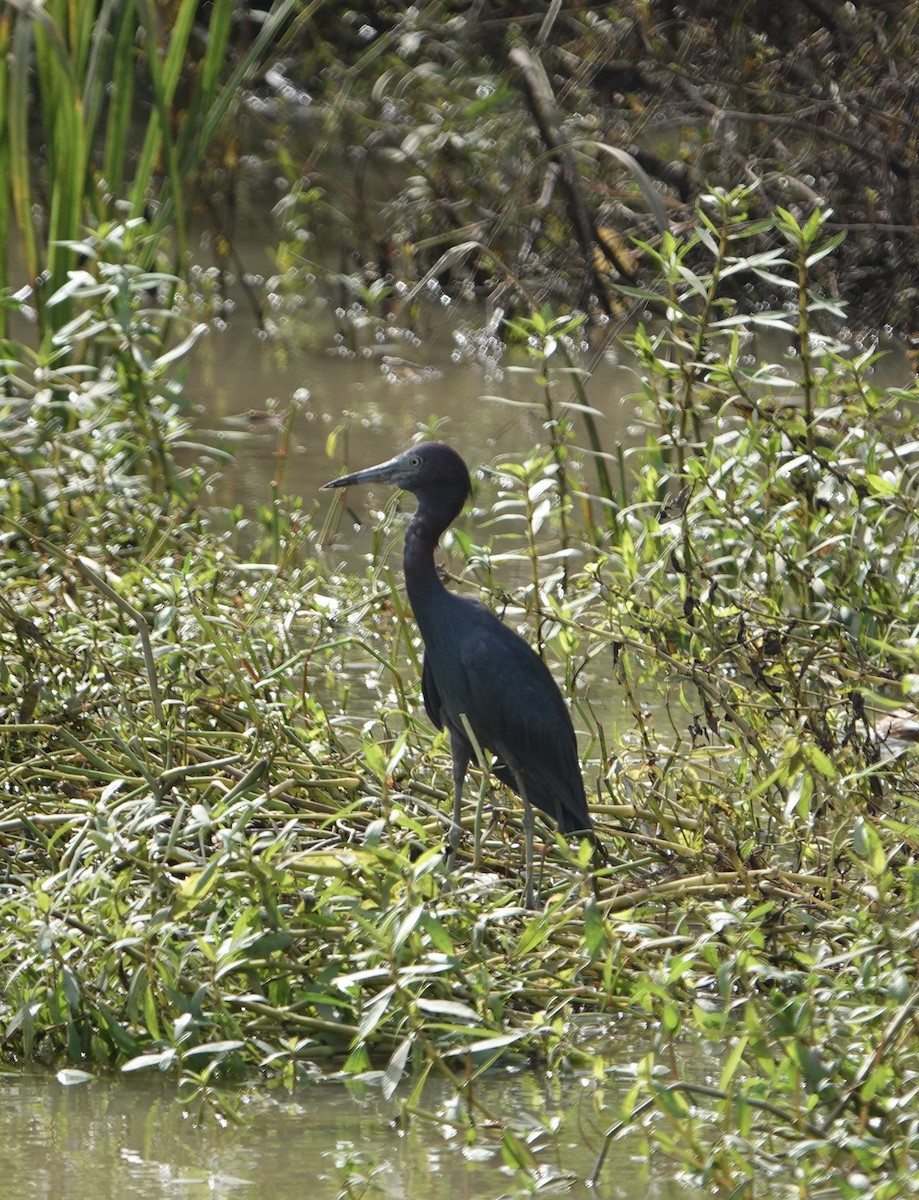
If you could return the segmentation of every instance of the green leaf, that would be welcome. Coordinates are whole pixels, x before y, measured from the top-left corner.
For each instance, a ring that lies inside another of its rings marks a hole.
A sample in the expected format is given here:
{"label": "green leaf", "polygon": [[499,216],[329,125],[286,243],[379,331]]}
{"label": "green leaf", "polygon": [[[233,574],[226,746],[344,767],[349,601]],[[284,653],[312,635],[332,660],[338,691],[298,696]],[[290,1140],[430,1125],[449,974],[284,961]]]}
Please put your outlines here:
{"label": "green leaf", "polygon": [[122,1065],[121,1070],[124,1074],[153,1067],[164,1069],[175,1063],[177,1051],[171,1047],[158,1052],[141,1054],[129,1060]]}
{"label": "green leaf", "polygon": [[446,1057],[453,1056],[459,1056],[488,1054],[494,1051],[502,1049],[519,1041],[525,1040],[528,1035],[524,1029],[511,1033],[483,1038],[469,1043],[465,1043],[446,1052]]}
{"label": "green leaf", "polygon": [[77,1011],[80,1006],[82,990],[75,974],[68,966],[64,965],[61,970],[61,974],[64,993],[69,1007],[73,1011]]}
{"label": "green leaf", "polygon": [[373,1000],[360,1019],[355,1040],[362,1045],[373,1034],[384,1019],[393,1011],[393,1000],[395,988],[391,985],[380,992]]}
{"label": "green leaf", "polygon": [[588,955],[592,961],[600,954],[607,944],[606,930],[602,914],[596,899],[592,895],[584,904],[584,940]]}
{"label": "green leaf", "polygon": [[178,899],[176,909],[178,914],[183,914],[190,911],[205,899],[217,883],[221,873],[222,860],[220,856],[215,856],[203,871],[194,872],[186,877],[179,885],[177,889],[177,895]]}
{"label": "green leaf", "polygon": [[871,1101],[880,1093],[886,1091],[895,1077],[894,1069],[888,1064],[880,1064],[871,1073],[859,1090],[859,1097],[864,1104]]}
{"label": "green leaf", "polygon": [[183,1051],[183,1061],[195,1057],[205,1057],[214,1058],[221,1057],[232,1051],[243,1048],[246,1042],[238,1040],[221,1040],[202,1044]]}
{"label": "green leaf", "polygon": [[812,743],[802,743],[800,747],[802,755],[817,771],[827,779],[834,780],[838,778],[838,772],[834,764],[824,752]]}
{"label": "green leaf", "polygon": [[749,1040],[749,1036],[745,1035],[736,1039],[723,1064],[718,1085],[721,1091],[728,1092],[732,1085],[736,1071],[741,1062]]}
{"label": "green leaf", "polygon": [[67,1087],[81,1085],[95,1081],[96,1077],[90,1073],[82,1070],[70,1068],[59,1070],[56,1075],[58,1082]]}
{"label": "green leaf", "polygon": [[349,1074],[360,1075],[371,1069],[372,1065],[372,1061],[366,1048],[362,1043],[353,1048],[346,1061],[343,1067],[344,1073]]}
{"label": "green leaf", "polygon": [[399,1044],[391,1055],[384,1072],[382,1084],[382,1095],[385,1100],[391,1099],[403,1075],[410,1051],[415,1039],[415,1034],[409,1034]]}
{"label": "green leaf", "polygon": [[501,1147],[501,1156],[505,1165],[513,1170],[534,1170],[538,1165],[532,1153],[510,1128],[505,1128],[502,1138]]}
{"label": "green leaf", "polygon": [[661,1027],[663,1032],[666,1036],[670,1036],[674,1034],[679,1030],[681,1023],[678,1007],[672,1003],[668,1003],[663,1006],[661,1014]]}
{"label": "green leaf", "polygon": [[421,998],[417,998],[416,1003],[419,1010],[438,1016],[448,1016],[477,1025],[480,1023],[480,1018],[476,1011],[463,1002]]}
{"label": "green leaf", "polygon": [[425,904],[419,904],[408,913],[401,921],[393,938],[392,947],[394,954],[400,949],[411,934],[417,927],[423,918],[425,911]]}
{"label": "green leaf", "polygon": [[530,954],[537,948],[546,944],[552,931],[552,926],[545,914],[529,920],[516,944],[516,955],[523,956]]}
{"label": "green leaf", "polygon": [[690,1103],[686,1095],[680,1091],[667,1087],[655,1087],[655,1095],[658,1103],[662,1110],[677,1120],[683,1120],[690,1115]]}
{"label": "green leaf", "polygon": [[900,490],[896,483],[885,477],[871,472],[865,474],[865,481],[875,496],[883,498],[889,498],[898,495]]}

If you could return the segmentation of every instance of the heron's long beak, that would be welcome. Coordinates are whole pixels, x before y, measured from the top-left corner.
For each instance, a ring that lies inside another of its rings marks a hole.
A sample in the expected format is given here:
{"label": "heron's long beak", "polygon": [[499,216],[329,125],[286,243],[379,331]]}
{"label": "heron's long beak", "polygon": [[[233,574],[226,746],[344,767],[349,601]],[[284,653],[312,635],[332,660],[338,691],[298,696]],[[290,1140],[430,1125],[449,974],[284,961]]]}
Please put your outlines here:
{"label": "heron's long beak", "polygon": [[340,477],[324,484],[321,490],[346,487],[351,485],[378,482],[394,483],[401,465],[401,459],[397,457],[378,465]]}

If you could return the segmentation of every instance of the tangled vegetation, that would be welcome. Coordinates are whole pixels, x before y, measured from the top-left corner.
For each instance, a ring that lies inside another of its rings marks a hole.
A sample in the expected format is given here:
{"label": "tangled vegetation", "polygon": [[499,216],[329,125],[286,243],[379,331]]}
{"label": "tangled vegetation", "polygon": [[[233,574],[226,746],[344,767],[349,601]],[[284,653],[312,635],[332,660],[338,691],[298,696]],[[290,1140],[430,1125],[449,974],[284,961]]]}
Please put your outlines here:
{"label": "tangled vegetation", "polygon": [[[538,1161],[521,1130],[481,1109],[473,1084],[493,1064],[531,1062],[584,1076],[609,1127],[595,1170],[614,1139],[636,1130],[717,1196],[902,1196],[916,1192],[919,975],[916,956],[917,648],[917,398],[915,385],[880,386],[877,348],[835,340],[846,311],[824,288],[840,239],[820,205],[763,211],[761,187],[708,190],[683,224],[654,229],[636,247],[644,275],[615,278],[615,296],[638,315],[622,336],[635,361],[644,434],[638,445],[604,445],[578,340],[585,317],[570,305],[528,308],[504,326],[531,354],[533,389],[545,409],[545,444],[514,461],[477,465],[483,507],[445,545],[454,586],[481,595],[540,646],[571,700],[604,861],[544,830],[540,913],[520,906],[519,810],[492,780],[481,779],[455,874],[444,871],[450,756],[419,705],[419,648],[392,555],[403,525],[397,504],[385,511],[365,574],[341,571],[334,542],[341,515],[280,494],[244,554],[204,514],[205,467],[183,402],[182,369],[201,329],[186,276],[163,270],[165,227],[156,213],[107,211],[87,233],[85,203],[61,210],[77,185],[98,196],[86,157],[48,208],[56,239],[36,248],[31,292],[5,290],[0,411],[0,1031],[5,1062],[173,1072],[187,1097],[232,1113],[230,1084],[257,1076],[285,1086],[334,1071],[380,1071],[383,1094],[424,1120],[423,1084],[437,1073],[462,1101],[441,1119],[502,1147],[505,1161],[529,1173]],[[624,1104],[604,1109],[604,1031],[639,1015],[652,1033]],[[700,1081],[681,1069],[680,1044],[707,1038],[723,1052],[719,1078]],[[183,56],[165,54],[145,197]],[[180,134],[170,153],[174,204],[205,142]],[[48,88],[64,86],[63,43],[35,18]],[[528,585],[509,591],[501,571],[508,558],[527,564]],[[32,160],[14,138],[3,152],[31,179]],[[27,47],[21,21],[3,13],[0,32]],[[96,28],[89,23],[72,42],[85,56]],[[27,316],[34,339],[7,336]]]}

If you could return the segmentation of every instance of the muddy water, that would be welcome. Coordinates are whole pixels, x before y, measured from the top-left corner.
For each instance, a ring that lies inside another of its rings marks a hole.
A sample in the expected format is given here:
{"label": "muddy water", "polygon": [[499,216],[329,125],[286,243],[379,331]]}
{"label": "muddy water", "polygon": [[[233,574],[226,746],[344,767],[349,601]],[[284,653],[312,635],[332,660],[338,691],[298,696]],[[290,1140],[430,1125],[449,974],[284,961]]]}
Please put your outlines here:
{"label": "muddy water", "polygon": [[[397,338],[370,339],[354,353],[337,347],[331,320],[323,318],[315,328],[315,343],[310,349],[258,338],[250,326],[213,331],[197,348],[186,390],[195,407],[195,423],[235,456],[231,469],[222,471],[213,500],[220,506],[243,503],[249,511],[269,502],[271,484],[280,468],[284,493],[318,499],[318,489],[346,463],[352,469],[377,462],[407,447],[419,431],[452,443],[474,468],[507,457],[518,458],[547,443],[543,395],[525,356],[519,352],[497,363],[476,352],[461,320],[453,314],[440,325],[425,329],[421,347]],[[614,452],[618,441],[635,442],[635,404],[624,397],[639,390],[638,380],[629,365],[603,358],[589,385],[589,403],[597,409],[603,448]],[[292,405],[296,411],[286,458],[279,456],[279,419]],[[574,398],[571,387],[560,373],[553,382],[553,395],[560,404]],[[579,416],[573,415],[577,443],[587,442]],[[327,443],[334,430],[340,433],[331,456]]]}
{"label": "muddy water", "polygon": [[[412,1117],[399,1122],[399,1103],[383,1101],[376,1086],[331,1082],[302,1087],[291,1094],[252,1089],[243,1095],[240,1124],[222,1125],[213,1119],[198,1120],[180,1105],[171,1082],[154,1077],[118,1076],[66,1087],[52,1074],[26,1073],[5,1078],[0,1089],[0,1197],[21,1200],[206,1200],[337,1200],[341,1197],[385,1196],[406,1200],[487,1200],[527,1194],[525,1175],[511,1173],[502,1163],[500,1145],[483,1130],[470,1146],[450,1125]],[[631,1084],[627,1077],[603,1087],[526,1073],[500,1074],[477,1084],[476,1095],[496,1116],[513,1119],[518,1136],[529,1143],[543,1184],[557,1180],[558,1194],[575,1197],[670,1200],[703,1196],[679,1177],[677,1165],[662,1158],[648,1162],[643,1142],[631,1136],[614,1142],[595,1192],[586,1186],[608,1127],[618,1119],[618,1105]],[[423,1109],[448,1118],[460,1115],[438,1084],[430,1084],[423,1095]],[[622,1039],[622,1062],[632,1062],[642,1047]]]}

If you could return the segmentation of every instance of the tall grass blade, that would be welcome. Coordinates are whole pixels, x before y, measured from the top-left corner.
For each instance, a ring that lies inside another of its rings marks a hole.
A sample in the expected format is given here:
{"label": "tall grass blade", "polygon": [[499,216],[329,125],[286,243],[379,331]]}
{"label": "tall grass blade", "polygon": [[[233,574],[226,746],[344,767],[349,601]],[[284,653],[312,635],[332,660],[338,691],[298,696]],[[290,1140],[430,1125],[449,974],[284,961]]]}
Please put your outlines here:
{"label": "tall grass blade", "polygon": [[139,0],[138,9],[146,40],[146,59],[152,92],[154,112],[148,125],[131,195],[131,213],[136,216],[142,215],[147,205],[158,156],[162,155],[165,176],[176,240],[176,251],[179,258],[184,258],[187,241],[178,161],[171,119],[172,104],[181,69],[186,57],[189,37],[193,26],[196,8],[195,0],[182,0],[170,34],[168,50],[162,65],[159,56],[160,26],[152,0]]}
{"label": "tall grass blade", "polygon": [[[49,277],[47,295],[53,294],[63,285],[76,257],[74,249],[65,243],[76,238],[82,229],[87,170],[87,133],[84,121],[83,97],[79,85],[81,62],[86,43],[81,33],[89,5],[81,10],[85,17],[69,30],[74,39],[74,57],[69,57],[60,32],[66,15],[59,3],[56,10],[60,25],[37,22],[34,33],[35,55],[45,141],[49,162],[46,185],[48,192],[47,268]],[[68,311],[59,313],[59,319],[69,319],[69,306],[63,305]]]}
{"label": "tall grass blade", "polygon": [[648,204],[660,232],[665,233],[669,228],[669,223],[664,205],[656,188],[647,174],[635,158],[627,151],[600,141],[591,141],[586,144],[615,159],[632,173]]}
{"label": "tall grass blade", "polygon": [[[32,215],[33,191],[28,129],[29,95],[29,65],[33,48],[32,21],[24,17],[16,19],[11,38],[12,52],[6,59],[9,69],[9,88],[5,127],[7,135],[5,141],[7,147],[12,208],[19,231],[28,280],[34,288],[42,267]],[[8,10],[2,17],[8,34],[11,15]]]}
{"label": "tall grass blade", "polygon": [[[0,130],[8,129],[9,109],[11,30],[10,12],[0,14]],[[12,212],[10,190],[0,185],[0,294],[9,287],[9,271],[7,258]],[[8,137],[0,137],[0,180],[11,180],[12,164]],[[0,339],[8,336],[8,309],[0,305]]]}
{"label": "tall grass blade", "polygon": [[111,73],[112,86],[105,135],[102,169],[108,193],[114,196],[120,195],[124,184],[126,163],[131,139],[135,89],[135,74],[133,52],[136,28],[136,15],[133,0],[120,4],[112,0],[116,15],[112,39]]}

